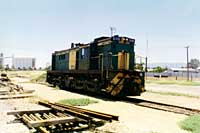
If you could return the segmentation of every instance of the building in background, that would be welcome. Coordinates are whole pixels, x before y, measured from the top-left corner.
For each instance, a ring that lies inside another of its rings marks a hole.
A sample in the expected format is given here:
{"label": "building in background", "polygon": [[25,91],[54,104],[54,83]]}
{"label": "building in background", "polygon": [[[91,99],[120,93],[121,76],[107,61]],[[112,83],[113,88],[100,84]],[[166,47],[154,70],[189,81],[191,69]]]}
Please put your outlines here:
{"label": "building in background", "polygon": [[1,70],[4,66],[4,60],[3,53],[0,53],[0,68]]}
{"label": "building in background", "polygon": [[35,63],[36,65],[36,59],[35,58],[25,57],[14,57],[12,61],[13,63],[13,68],[16,69],[20,69],[18,70],[22,69],[24,70],[27,69],[35,69],[36,67]]}

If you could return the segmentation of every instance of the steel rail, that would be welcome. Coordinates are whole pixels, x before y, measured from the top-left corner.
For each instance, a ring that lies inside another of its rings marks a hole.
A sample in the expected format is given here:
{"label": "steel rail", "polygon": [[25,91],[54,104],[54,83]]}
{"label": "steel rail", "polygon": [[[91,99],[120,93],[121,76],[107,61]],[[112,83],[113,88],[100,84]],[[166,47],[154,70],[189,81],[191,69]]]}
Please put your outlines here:
{"label": "steel rail", "polygon": [[39,101],[39,104],[44,105],[48,107],[52,107],[51,108],[53,107],[64,111],[68,110],[66,111],[74,112],[74,116],[75,114],[76,116],[75,112],[76,113],[80,115],[84,115],[85,117],[85,115],[91,118],[92,117],[96,118],[110,121],[115,120],[119,120],[119,117],[118,116],[104,113],[90,110],[80,108],[68,105],[66,105],[58,103],[53,103],[46,101]]}
{"label": "steel rail", "polygon": [[135,104],[135,105],[145,107],[154,109],[161,110],[165,111],[170,112],[181,114],[188,115],[200,114],[200,110],[199,109],[195,109],[186,107],[180,106],[169,104],[163,103],[147,100],[135,98],[131,98],[125,97],[127,98],[123,98],[123,101]]}
{"label": "steel rail", "polygon": [[95,111],[91,110],[89,110],[81,108],[76,107],[69,105],[65,105],[58,103],[54,103],[55,105],[66,108],[69,108],[73,110],[76,110],[84,114],[91,115],[89,116],[100,118],[106,118],[107,116],[108,119],[117,120],[118,121],[119,120],[119,116],[109,114]]}

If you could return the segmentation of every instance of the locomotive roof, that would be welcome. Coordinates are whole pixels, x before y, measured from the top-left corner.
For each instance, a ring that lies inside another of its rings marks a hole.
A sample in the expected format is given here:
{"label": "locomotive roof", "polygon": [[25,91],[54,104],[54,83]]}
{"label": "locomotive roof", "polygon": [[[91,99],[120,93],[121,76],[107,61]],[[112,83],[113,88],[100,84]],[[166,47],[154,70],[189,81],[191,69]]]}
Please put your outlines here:
{"label": "locomotive roof", "polygon": [[94,42],[100,42],[112,40],[117,39],[122,40],[120,39],[134,40],[135,40],[135,39],[123,36],[115,35],[111,37],[108,37],[104,36],[97,38],[96,39],[95,37]]}
{"label": "locomotive roof", "polygon": [[109,37],[103,36],[101,37],[95,38],[94,41],[99,41],[111,38]]}
{"label": "locomotive roof", "polygon": [[[82,45],[72,48],[70,48],[62,50],[56,51],[54,52],[55,54],[60,53],[67,52],[74,49],[74,50],[77,49],[89,47],[89,44],[82,44]],[[77,44],[79,44],[78,42]],[[75,43],[74,45],[76,45]]]}
{"label": "locomotive roof", "polygon": [[120,40],[124,39],[126,40],[130,40],[130,42],[132,42],[136,40],[128,37],[116,35],[115,35],[112,37],[103,36],[93,39],[95,40],[90,43],[85,44],[81,43],[73,43],[71,44],[75,47],[71,47],[71,48],[58,51],[53,52],[55,53],[55,54],[64,52],[68,52],[70,50],[84,48],[89,47],[91,43],[98,43],[98,45],[106,44],[108,44],[104,42],[111,42],[113,40],[117,40],[115,39]]}

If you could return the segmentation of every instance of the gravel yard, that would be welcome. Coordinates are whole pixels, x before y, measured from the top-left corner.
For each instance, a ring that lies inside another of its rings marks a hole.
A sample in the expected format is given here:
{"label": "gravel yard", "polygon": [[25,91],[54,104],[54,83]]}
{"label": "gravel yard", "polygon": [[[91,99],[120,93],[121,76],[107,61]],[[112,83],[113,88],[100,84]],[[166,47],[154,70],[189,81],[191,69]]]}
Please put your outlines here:
{"label": "gravel yard", "polygon": [[[1,131],[6,132],[24,133],[29,132],[28,128],[24,124],[20,123],[13,123],[14,116],[10,116],[6,115],[7,111],[15,109],[32,109],[40,107],[33,103],[37,98],[44,99],[55,102],[63,99],[86,98],[92,99],[98,101],[98,103],[90,104],[87,106],[83,106],[83,108],[104,112],[119,116],[119,121],[114,121],[111,123],[107,123],[103,126],[96,129],[99,131],[123,133],[154,133],[152,132],[161,133],[189,133],[181,129],[177,124],[187,116],[183,115],[177,114],[137,106],[133,104],[120,101],[115,101],[103,99],[96,98],[89,96],[84,95],[57,89],[55,88],[44,85],[32,83],[24,83],[28,80],[18,78],[13,79],[25,88],[23,89],[34,89],[36,97],[34,98],[18,99],[0,100],[0,119],[1,117],[0,127]],[[178,105],[200,109],[200,98],[195,98],[183,96],[176,96],[164,95],[156,93],[149,92],[145,92],[138,98],[141,98],[163,102]],[[169,92],[169,91],[189,94],[187,93],[198,95],[199,90],[197,86],[183,86],[169,85],[165,85],[147,84],[147,90]],[[191,92],[187,89],[191,88]]]}
{"label": "gravel yard", "polygon": [[25,87],[23,88],[29,88],[34,89],[37,91],[35,93],[41,98],[46,99],[52,101],[58,101],[62,99],[81,98],[88,98],[93,99],[99,101],[99,102],[95,104],[91,104],[82,108],[85,108],[100,111],[107,113],[110,113],[115,115],[119,115],[120,122],[114,122],[106,124],[102,127],[97,128],[102,131],[118,132],[122,133],[127,132],[131,133],[135,132],[140,133],[148,133],[152,132],[165,133],[173,132],[174,133],[187,133],[187,132],[180,129],[177,123],[182,120],[186,117],[185,115],[181,115],[168,112],[161,111],[147,108],[140,107],[130,103],[127,103],[119,101],[113,101],[100,99],[75,93],[62,90],[58,90],[54,88],[45,86],[45,85],[36,84],[28,83],[21,83],[21,85]]}
{"label": "gravel yard", "polygon": [[187,107],[196,109],[200,109],[200,98],[195,98],[184,96],[179,96],[165,95],[154,93],[148,92],[143,93],[141,96],[137,97],[138,98],[147,99],[145,100],[150,100],[158,102],[170,104],[174,105]]}
{"label": "gravel yard", "polygon": [[15,116],[11,115],[7,115],[7,112],[13,110],[25,110],[32,109],[45,108],[43,107],[38,105],[32,102],[35,100],[31,98],[27,98],[25,99],[14,99],[0,100],[0,119],[1,117],[0,126],[0,132],[3,133],[30,133],[30,132],[27,126],[26,126],[22,123],[19,121],[15,121]]}

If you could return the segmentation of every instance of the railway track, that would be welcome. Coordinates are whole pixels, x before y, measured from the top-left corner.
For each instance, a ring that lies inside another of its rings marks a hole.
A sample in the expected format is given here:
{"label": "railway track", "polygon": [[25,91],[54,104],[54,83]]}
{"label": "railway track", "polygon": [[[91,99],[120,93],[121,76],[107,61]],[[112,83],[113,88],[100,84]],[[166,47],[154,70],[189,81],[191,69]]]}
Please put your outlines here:
{"label": "railway track", "polygon": [[152,101],[141,99],[135,98],[131,98],[127,97],[123,99],[123,101],[135,104],[135,105],[149,108],[165,111],[170,112],[181,114],[187,115],[191,115],[200,114],[200,110],[196,109],[194,109],[186,107],[179,106],[163,103]]}
{"label": "railway track", "polygon": [[6,113],[9,115],[14,115],[19,119],[25,123],[30,129],[34,129],[37,132],[49,133],[52,132],[64,132],[81,130],[89,128],[94,127],[98,124],[102,124],[103,121],[107,121],[118,120],[118,116],[113,115],[95,111],[80,108],[68,105],[58,104],[60,103],[54,103],[46,101],[39,101],[38,103],[48,108],[40,110],[20,110],[16,111],[16,110],[8,112]]}

